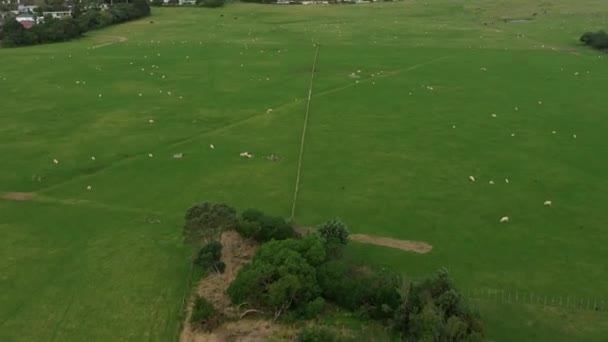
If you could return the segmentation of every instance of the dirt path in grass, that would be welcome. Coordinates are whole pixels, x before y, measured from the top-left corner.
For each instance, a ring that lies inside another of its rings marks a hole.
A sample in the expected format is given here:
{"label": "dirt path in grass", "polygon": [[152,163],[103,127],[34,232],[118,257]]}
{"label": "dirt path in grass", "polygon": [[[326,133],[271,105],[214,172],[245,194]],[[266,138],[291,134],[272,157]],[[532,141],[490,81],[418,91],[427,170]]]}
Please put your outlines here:
{"label": "dirt path in grass", "polygon": [[403,240],[384,237],[376,236],[372,236],[364,234],[353,234],[349,236],[353,241],[385,247],[393,248],[423,254],[427,253],[431,251],[433,247],[429,244],[425,242],[417,241]]}
{"label": "dirt path in grass", "polygon": [[35,199],[37,196],[37,194],[29,192],[10,192],[2,195],[2,199],[12,201],[29,201]]}
{"label": "dirt path in grass", "polygon": [[128,39],[128,38],[121,36],[99,36],[102,37],[107,37],[114,38],[117,40],[115,41],[95,45],[90,48],[95,49],[110,45],[117,43],[121,43],[127,41]]}
{"label": "dirt path in grass", "polygon": [[[391,248],[423,254],[430,252],[433,246],[425,242],[419,241],[404,240],[378,236],[362,234],[350,234],[350,239],[357,242],[367,244]],[[297,227],[296,230],[304,236],[312,233],[317,229],[309,227]]]}

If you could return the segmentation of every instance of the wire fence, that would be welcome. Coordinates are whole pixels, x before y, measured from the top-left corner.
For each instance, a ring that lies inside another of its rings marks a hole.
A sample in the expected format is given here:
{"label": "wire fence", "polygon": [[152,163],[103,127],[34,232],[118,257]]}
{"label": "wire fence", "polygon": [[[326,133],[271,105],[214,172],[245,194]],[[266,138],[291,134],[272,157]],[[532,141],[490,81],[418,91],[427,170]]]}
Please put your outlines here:
{"label": "wire fence", "polygon": [[315,44],[315,51],[311,69],[311,74],[308,92],[305,115],[304,119],[298,162],[297,172],[295,184],[294,194],[290,219],[292,221],[294,220],[295,216],[297,200],[299,187],[301,171],[303,154],[308,121],[310,110],[310,106],[312,94],[314,79],[320,46]]}
{"label": "wire fence", "polygon": [[504,290],[481,288],[483,289],[462,289],[461,292],[465,298],[475,300],[483,300],[517,304],[578,310],[601,312],[608,312],[608,301],[605,299],[587,297],[567,296],[560,296],[541,294],[530,292],[508,290]]}

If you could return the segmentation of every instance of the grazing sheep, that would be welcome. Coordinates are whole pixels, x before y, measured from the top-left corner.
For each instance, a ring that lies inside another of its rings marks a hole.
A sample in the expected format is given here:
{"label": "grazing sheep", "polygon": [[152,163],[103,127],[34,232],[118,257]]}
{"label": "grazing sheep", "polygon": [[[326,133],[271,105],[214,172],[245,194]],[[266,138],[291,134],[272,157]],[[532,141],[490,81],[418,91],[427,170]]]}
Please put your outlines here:
{"label": "grazing sheep", "polygon": [[151,158],[154,156],[152,155],[154,154],[150,153],[147,155]]}
{"label": "grazing sheep", "polygon": [[53,159],[53,163],[56,164],[60,163],[59,162],[57,159]]}
{"label": "grazing sheep", "polygon": [[475,182],[475,180],[474,176],[469,176],[469,178],[471,182]]}
{"label": "grazing sheep", "polygon": [[509,222],[509,217],[507,216],[505,216],[500,219],[500,223],[505,223]]}
{"label": "grazing sheep", "polygon": [[494,181],[490,180],[489,183],[490,185],[494,185]]}
{"label": "grazing sheep", "polygon": [[87,190],[89,190],[89,191],[93,188],[90,186],[91,185],[87,186]]}
{"label": "grazing sheep", "polygon": [[508,184],[509,184],[509,179],[505,179],[505,183]]}
{"label": "grazing sheep", "polygon": [[92,155],[91,160],[95,161],[96,159],[94,155],[93,157]]}
{"label": "grazing sheep", "polygon": [[214,146],[215,145],[211,144],[209,145],[211,149],[214,149]]}
{"label": "grazing sheep", "polygon": [[552,201],[547,200],[547,201],[544,202],[544,206],[548,206],[551,207],[552,205]]}

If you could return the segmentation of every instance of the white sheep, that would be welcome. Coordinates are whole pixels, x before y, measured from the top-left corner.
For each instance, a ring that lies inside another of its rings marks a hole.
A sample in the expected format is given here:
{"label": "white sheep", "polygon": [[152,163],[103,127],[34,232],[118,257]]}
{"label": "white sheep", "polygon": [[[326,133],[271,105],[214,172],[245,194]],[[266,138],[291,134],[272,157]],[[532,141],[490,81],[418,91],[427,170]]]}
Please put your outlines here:
{"label": "white sheep", "polygon": [[53,159],[53,163],[56,164],[60,163],[59,162],[57,159]]}
{"label": "white sheep", "polygon": [[471,182],[475,182],[475,180],[474,176],[469,176],[469,178]]}
{"label": "white sheep", "polygon": [[505,216],[500,219],[500,223],[505,223],[509,222],[509,217],[507,216]]}
{"label": "white sheep", "polygon": [[494,181],[490,180],[489,183],[490,185],[494,185]]}
{"label": "white sheep", "polygon": [[208,146],[212,149],[214,149],[214,145],[212,144],[211,144]]}
{"label": "white sheep", "polygon": [[151,158],[154,156],[152,155],[154,154],[150,153],[147,155]]}
{"label": "white sheep", "polygon": [[548,206],[551,207],[552,205],[552,201],[548,200],[544,202],[544,206]]}

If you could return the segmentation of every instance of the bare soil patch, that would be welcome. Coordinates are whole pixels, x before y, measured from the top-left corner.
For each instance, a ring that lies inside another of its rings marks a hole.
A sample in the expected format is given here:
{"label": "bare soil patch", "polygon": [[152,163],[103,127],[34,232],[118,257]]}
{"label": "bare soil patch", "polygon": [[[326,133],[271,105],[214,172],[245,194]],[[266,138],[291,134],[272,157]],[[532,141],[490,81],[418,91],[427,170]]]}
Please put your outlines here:
{"label": "bare soil patch", "polygon": [[[403,240],[385,237],[362,234],[351,234],[350,238],[354,241],[361,243],[374,245],[392,248],[423,254],[430,252],[433,247],[428,243],[419,241]],[[297,227],[296,231],[304,236],[312,233],[317,229],[310,227]]]}
{"label": "bare soil patch", "polygon": [[392,248],[423,254],[427,253],[431,251],[433,247],[429,244],[425,242],[395,239],[386,237],[373,236],[362,234],[353,234],[349,237],[354,241],[362,243]]}
{"label": "bare soil patch", "polygon": [[2,199],[14,201],[29,201],[34,199],[38,196],[37,195],[36,193],[24,192],[9,192],[11,193],[7,193],[2,196]]}

